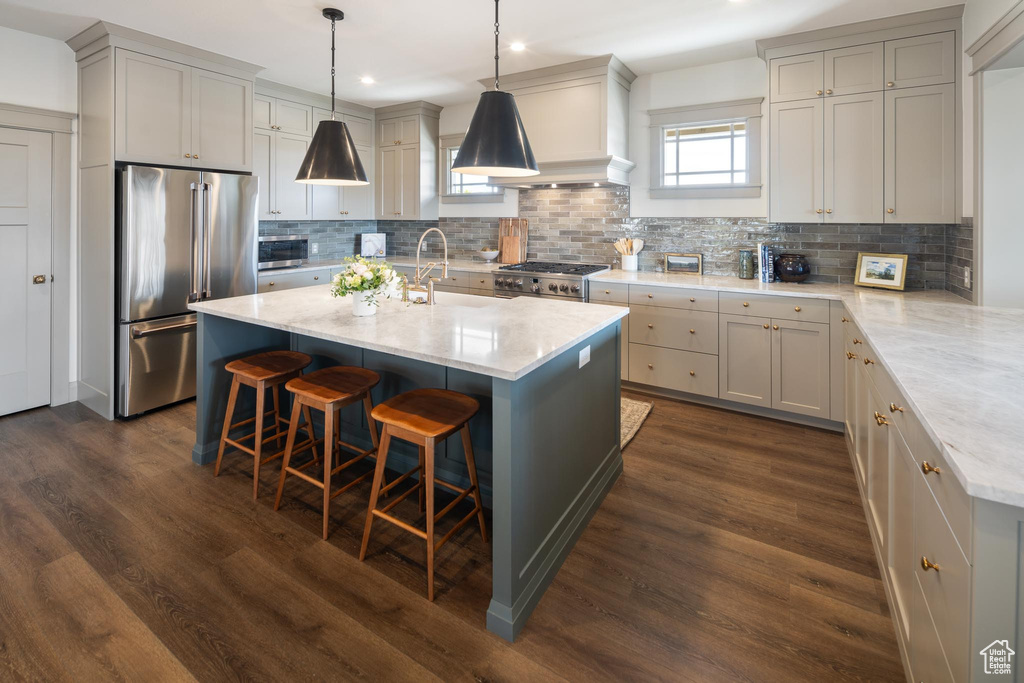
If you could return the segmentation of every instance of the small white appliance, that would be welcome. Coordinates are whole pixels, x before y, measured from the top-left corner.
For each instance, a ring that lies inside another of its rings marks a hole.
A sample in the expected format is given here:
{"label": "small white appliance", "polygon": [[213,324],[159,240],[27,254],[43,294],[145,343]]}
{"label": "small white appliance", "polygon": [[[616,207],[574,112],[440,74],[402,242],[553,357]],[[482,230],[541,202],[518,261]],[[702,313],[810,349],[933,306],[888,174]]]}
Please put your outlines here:
{"label": "small white appliance", "polygon": [[361,256],[368,257],[382,258],[386,257],[386,233],[361,233]]}

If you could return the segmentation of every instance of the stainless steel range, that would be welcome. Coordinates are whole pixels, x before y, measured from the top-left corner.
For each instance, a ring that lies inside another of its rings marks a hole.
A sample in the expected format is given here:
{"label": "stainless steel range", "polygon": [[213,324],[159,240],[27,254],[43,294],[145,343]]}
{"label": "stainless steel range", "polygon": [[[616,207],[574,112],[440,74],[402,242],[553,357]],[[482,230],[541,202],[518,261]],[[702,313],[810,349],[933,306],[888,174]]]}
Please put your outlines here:
{"label": "stainless steel range", "polygon": [[528,261],[523,263],[503,266],[493,272],[493,293],[497,297],[533,296],[562,298],[586,302],[589,297],[588,278],[596,274],[610,270],[610,266],[589,264],[534,261]]}

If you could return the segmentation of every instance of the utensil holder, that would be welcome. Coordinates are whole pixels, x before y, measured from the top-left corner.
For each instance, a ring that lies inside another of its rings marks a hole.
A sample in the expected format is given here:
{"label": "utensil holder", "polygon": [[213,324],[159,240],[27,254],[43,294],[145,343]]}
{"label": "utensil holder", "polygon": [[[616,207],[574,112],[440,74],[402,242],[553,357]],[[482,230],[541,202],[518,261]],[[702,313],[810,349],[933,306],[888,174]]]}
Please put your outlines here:
{"label": "utensil holder", "polygon": [[622,270],[627,271],[637,271],[638,267],[638,255],[622,255]]}

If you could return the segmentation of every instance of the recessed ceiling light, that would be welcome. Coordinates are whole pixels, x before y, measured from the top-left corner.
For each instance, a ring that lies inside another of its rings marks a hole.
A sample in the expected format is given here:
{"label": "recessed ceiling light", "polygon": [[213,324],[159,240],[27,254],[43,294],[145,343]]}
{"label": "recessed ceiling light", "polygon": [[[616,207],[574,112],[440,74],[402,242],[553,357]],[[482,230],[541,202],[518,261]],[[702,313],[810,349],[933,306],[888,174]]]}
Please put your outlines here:
{"label": "recessed ceiling light", "polygon": [[521,42],[514,42],[509,45],[511,50],[517,52],[525,50],[525,45]]}
{"label": "recessed ceiling light", "polygon": [[361,83],[369,85],[375,83],[375,79],[371,76],[366,75],[368,76],[364,76],[360,78]]}

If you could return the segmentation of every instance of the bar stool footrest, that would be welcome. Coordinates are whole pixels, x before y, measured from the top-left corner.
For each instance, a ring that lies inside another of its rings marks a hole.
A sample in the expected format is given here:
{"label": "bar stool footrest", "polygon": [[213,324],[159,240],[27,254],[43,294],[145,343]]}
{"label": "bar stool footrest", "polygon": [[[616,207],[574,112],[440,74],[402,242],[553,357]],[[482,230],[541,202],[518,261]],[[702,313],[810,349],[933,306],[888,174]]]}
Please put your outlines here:
{"label": "bar stool footrest", "polygon": [[381,510],[375,509],[372,512],[373,515],[384,519],[409,532],[425,540],[427,539],[427,535],[425,531],[419,529]]}

